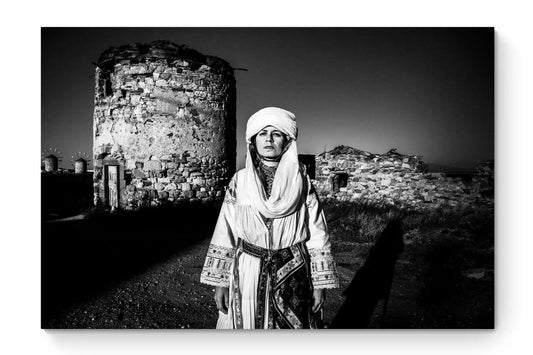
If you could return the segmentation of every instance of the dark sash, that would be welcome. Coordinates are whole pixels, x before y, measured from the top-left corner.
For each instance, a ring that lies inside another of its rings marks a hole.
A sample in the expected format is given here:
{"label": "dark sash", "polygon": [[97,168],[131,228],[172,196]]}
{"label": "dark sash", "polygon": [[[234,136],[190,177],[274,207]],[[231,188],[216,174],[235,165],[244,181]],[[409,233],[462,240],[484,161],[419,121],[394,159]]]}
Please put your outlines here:
{"label": "dark sash", "polygon": [[234,271],[235,317],[236,328],[242,328],[242,320],[241,297],[239,286],[238,263],[238,258],[241,252],[251,255],[260,259],[260,272],[258,284],[255,321],[255,329],[264,328],[266,310],[268,306],[268,328],[292,329],[301,328],[317,328],[311,313],[312,287],[309,269],[308,253],[304,243],[302,242],[289,247],[277,250],[271,250],[259,247],[240,239],[238,246],[239,251],[236,256]]}

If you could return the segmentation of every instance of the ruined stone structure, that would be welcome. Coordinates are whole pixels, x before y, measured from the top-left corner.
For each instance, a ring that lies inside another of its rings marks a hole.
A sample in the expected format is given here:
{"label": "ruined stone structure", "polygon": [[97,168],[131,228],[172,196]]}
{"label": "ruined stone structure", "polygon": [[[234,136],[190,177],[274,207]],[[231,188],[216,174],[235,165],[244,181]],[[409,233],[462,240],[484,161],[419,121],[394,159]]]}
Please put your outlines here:
{"label": "ruined stone structure", "polygon": [[87,173],[87,162],[86,160],[82,158],[78,158],[74,163],[74,172],[77,174],[83,174]]}
{"label": "ruined stone structure", "polygon": [[400,208],[420,210],[446,207],[464,207],[485,204],[493,204],[493,164],[485,163],[478,168],[470,181],[459,178],[448,177],[442,173],[428,173],[427,165],[417,156],[402,155],[393,150],[385,154],[374,154],[349,147],[341,146],[316,156],[316,178],[314,183],[320,195],[324,198],[332,198],[344,201],[355,201],[373,204],[392,205]]}
{"label": "ruined stone structure", "polygon": [[141,207],[182,200],[212,200],[222,198],[224,189],[235,170],[236,150],[236,90],[233,69],[226,61],[216,57],[204,55],[192,49],[164,41],[158,41],[145,44],[127,45],[109,49],[102,53],[96,65],[96,76],[93,143],[95,203],[114,208],[135,209]]}
{"label": "ruined stone structure", "polygon": [[54,155],[50,154],[44,158],[44,171],[47,172],[57,172],[58,170],[58,158]]}

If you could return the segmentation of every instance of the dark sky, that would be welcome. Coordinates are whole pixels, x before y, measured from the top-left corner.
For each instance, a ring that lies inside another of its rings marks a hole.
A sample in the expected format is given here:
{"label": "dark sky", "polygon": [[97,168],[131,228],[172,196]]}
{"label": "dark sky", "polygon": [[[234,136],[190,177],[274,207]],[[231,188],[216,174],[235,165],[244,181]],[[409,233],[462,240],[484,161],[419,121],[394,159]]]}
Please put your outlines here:
{"label": "dark sky", "polygon": [[248,71],[236,71],[237,91],[237,131],[238,167],[243,166],[245,127],[248,117],[263,106],[278,106],[294,112],[299,126],[299,153],[315,154],[342,144],[377,153],[383,153],[395,147],[401,153],[422,155],[425,162],[471,169],[477,160],[494,159],[494,92],[493,29],[385,28],[80,28],[46,28],[41,31],[42,150],[52,147],[61,150],[63,158],[62,167],[69,167],[72,154],[80,151],[92,156],[92,124],[95,62],[101,52],[112,46],[163,39],[189,46],[203,53],[224,58],[235,68],[246,68]]}

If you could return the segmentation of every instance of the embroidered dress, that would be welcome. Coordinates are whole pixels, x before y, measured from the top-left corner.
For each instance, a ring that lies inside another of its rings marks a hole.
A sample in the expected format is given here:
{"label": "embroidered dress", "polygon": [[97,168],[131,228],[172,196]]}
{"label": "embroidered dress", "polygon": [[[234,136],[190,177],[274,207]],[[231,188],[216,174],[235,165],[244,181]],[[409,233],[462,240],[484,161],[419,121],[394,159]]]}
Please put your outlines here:
{"label": "embroidered dress", "polygon": [[290,139],[276,170],[261,166],[256,168],[252,161],[249,148],[245,168],[236,173],[230,181],[202,271],[201,282],[209,285],[229,288],[229,305],[227,315],[219,311],[218,329],[297,328],[316,328],[311,310],[313,289],[335,288],[339,286],[324,215],[314,189],[304,167],[298,163],[296,141],[297,131],[293,113],[277,108],[268,108],[259,111],[248,120],[246,135],[249,146],[252,137],[264,127],[273,126],[285,133]]}
{"label": "embroidered dress", "polygon": [[[313,328],[314,324],[311,313],[301,317],[301,313],[310,312],[310,304],[303,304],[276,311],[279,319],[281,314],[287,319],[284,323],[279,320],[277,325],[272,323],[272,299],[268,296],[270,291],[260,290],[262,272],[261,259],[242,251],[239,247],[239,240],[269,250],[278,250],[302,244],[301,254],[296,256],[294,264],[301,264],[299,268],[292,269],[300,272],[294,275],[292,286],[299,289],[310,301],[311,289],[303,285],[294,285],[299,281],[304,283],[310,274],[312,288],[317,289],[335,288],[339,286],[324,215],[310,180],[306,177],[308,189],[295,219],[286,218],[272,219],[269,228],[264,219],[250,204],[244,191],[240,191],[238,184],[240,179],[244,178],[244,168],[233,177],[226,192],[225,199],[219,216],[201,275],[201,282],[214,286],[229,287],[230,298],[228,314],[220,312],[217,324],[218,329],[295,328]],[[294,316],[294,308],[300,309],[299,313],[300,317]],[[290,300],[278,303],[282,305],[290,304]],[[288,283],[283,285],[286,296]],[[306,311],[301,311],[302,306]]]}

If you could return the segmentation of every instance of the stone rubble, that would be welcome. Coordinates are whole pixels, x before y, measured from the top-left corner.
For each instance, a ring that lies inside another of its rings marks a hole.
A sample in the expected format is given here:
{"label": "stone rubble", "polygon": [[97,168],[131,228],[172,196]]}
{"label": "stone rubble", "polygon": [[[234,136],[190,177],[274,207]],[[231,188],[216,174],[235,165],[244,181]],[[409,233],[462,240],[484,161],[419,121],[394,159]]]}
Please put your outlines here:
{"label": "stone rubble", "polygon": [[402,155],[393,150],[385,154],[374,154],[349,147],[341,146],[316,156],[316,177],[313,182],[321,198],[336,199],[342,201],[354,201],[375,205],[394,206],[401,209],[412,210],[438,209],[444,207],[459,208],[480,205],[493,205],[493,162],[483,162],[475,171],[471,181],[457,177],[448,177],[443,173],[428,173],[427,165],[417,156]]}

